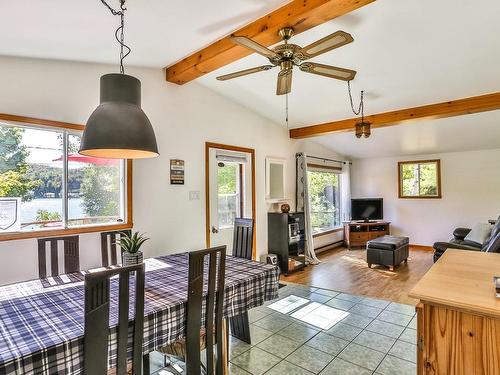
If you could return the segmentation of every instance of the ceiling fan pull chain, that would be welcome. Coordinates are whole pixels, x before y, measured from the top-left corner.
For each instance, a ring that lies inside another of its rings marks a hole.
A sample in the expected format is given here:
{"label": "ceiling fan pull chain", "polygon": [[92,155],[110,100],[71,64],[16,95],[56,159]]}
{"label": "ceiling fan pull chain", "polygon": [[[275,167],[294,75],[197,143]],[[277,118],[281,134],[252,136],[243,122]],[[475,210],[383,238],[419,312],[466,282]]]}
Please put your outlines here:
{"label": "ceiling fan pull chain", "polygon": [[356,116],[362,113],[364,105],[364,92],[365,91],[361,90],[360,98],[360,102],[357,111],[354,107],[354,105],[351,91],[350,80],[348,80],[347,83],[348,87],[348,91],[350,102],[351,108],[353,112]]}

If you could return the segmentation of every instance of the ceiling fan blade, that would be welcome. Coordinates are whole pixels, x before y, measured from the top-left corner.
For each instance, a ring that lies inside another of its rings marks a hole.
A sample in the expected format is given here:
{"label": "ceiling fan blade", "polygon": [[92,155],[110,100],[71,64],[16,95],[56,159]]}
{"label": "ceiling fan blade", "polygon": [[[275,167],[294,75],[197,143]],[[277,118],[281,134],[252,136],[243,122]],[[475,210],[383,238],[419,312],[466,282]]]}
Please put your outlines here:
{"label": "ceiling fan blade", "polygon": [[277,89],[276,94],[278,95],[282,95],[287,94],[291,92],[292,76],[292,69],[284,69],[286,70],[281,70],[278,75],[277,84]]}
{"label": "ceiling fan blade", "polygon": [[308,58],[314,57],[329,51],[347,44],[353,42],[353,38],[350,34],[343,31],[337,31],[301,49],[301,52],[310,57]]}
{"label": "ceiling fan blade", "polygon": [[304,62],[299,67],[303,72],[311,73],[341,80],[348,81],[353,80],[356,74],[356,71],[348,69],[327,65],[317,63],[309,62]]}
{"label": "ceiling fan blade", "polygon": [[235,72],[228,74],[216,77],[217,80],[223,81],[255,73],[268,70],[274,67],[276,67],[272,65],[265,65],[263,66],[257,67],[244,70]]}
{"label": "ceiling fan blade", "polygon": [[275,59],[279,58],[279,55],[270,49],[246,37],[242,36],[231,36],[230,39],[235,43],[251,50],[264,56],[268,58],[275,58]]}

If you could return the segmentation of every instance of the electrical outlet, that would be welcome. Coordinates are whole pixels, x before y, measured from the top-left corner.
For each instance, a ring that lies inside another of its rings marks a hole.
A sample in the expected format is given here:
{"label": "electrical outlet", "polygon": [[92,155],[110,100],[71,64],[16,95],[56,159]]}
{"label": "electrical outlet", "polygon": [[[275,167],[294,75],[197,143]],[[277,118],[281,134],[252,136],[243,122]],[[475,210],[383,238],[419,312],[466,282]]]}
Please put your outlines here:
{"label": "electrical outlet", "polygon": [[191,201],[195,200],[199,200],[200,198],[200,191],[189,191],[189,200]]}

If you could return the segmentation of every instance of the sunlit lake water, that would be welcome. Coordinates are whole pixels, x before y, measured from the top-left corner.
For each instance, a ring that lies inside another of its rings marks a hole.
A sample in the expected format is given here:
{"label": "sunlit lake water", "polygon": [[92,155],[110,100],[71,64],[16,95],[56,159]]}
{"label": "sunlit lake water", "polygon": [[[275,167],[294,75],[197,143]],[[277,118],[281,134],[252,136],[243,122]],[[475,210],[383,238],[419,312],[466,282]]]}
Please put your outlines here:
{"label": "sunlit lake water", "polygon": [[[62,199],[58,198],[38,198],[30,201],[21,203],[21,222],[25,223],[36,221],[37,211],[41,209],[46,210],[52,213],[55,212],[59,213],[62,218]],[[82,205],[82,198],[70,198],[68,203],[69,217],[70,219],[75,218],[81,218],[86,213]]]}

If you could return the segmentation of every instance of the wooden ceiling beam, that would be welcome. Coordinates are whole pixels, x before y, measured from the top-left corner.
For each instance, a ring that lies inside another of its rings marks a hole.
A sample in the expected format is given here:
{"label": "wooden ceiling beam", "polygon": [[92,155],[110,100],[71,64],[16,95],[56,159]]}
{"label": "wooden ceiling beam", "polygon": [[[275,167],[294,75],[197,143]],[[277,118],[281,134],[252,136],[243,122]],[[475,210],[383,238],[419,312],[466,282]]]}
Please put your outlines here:
{"label": "wooden ceiling beam", "polygon": [[[296,35],[368,4],[376,0],[292,0],[291,2],[234,32],[232,35],[245,36],[250,38],[265,46],[270,46],[281,41],[277,31],[284,27],[293,27]],[[249,55],[251,51],[232,42],[228,35],[178,62],[166,68],[166,81],[181,85]]]}
{"label": "wooden ceiling beam", "polygon": [[[402,124],[417,120],[426,120],[444,118],[496,110],[500,109],[500,92],[444,102],[399,110],[366,116],[365,119],[371,123],[371,129]],[[289,133],[291,138],[297,139],[320,136],[337,132],[354,131],[355,125],[360,119],[358,117],[309,126],[291,129]]]}

